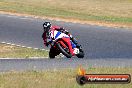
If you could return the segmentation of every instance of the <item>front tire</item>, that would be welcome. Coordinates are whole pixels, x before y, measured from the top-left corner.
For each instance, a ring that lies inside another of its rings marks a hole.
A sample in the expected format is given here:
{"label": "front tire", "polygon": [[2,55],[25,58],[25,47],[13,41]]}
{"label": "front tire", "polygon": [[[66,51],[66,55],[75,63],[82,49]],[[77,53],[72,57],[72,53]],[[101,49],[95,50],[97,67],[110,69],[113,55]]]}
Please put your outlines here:
{"label": "front tire", "polygon": [[73,56],[67,52],[65,51],[67,50],[64,50],[60,43],[57,43],[57,46],[63,55],[64,55],[68,58],[71,58]]}
{"label": "front tire", "polygon": [[54,54],[56,53],[54,48],[52,47],[51,46],[49,53],[49,57],[50,59],[54,59],[56,55]]}

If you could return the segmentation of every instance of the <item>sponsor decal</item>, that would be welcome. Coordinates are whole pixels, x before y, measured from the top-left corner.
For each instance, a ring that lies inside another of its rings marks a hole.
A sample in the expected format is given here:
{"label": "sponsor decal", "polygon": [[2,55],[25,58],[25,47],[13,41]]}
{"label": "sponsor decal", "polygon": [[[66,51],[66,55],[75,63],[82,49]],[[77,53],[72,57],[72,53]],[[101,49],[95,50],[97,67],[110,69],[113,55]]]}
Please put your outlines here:
{"label": "sponsor decal", "polygon": [[131,82],[131,78],[130,74],[86,74],[86,72],[81,66],[78,71],[78,75],[76,76],[76,80],[78,84],[82,85],[87,84],[94,84],[92,83],[99,84],[108,84],[106,83],[113,84],[117,83],[120,84],[124,83],[122,84],[130,83]]}

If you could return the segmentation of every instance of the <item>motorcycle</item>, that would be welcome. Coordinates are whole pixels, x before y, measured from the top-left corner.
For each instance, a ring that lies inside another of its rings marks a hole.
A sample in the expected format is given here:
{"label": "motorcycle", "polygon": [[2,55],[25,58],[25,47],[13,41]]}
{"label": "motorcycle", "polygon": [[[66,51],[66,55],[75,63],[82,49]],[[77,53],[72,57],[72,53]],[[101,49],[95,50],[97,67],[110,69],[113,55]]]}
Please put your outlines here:
{"label": "motorcycle", "polygon": [[54,31],[50,31],[49,34],[52,41],[52,43],[50,43],[51,47],[50,49],[49,56],[51,58],[55,58],[55,56],[59,55],[61,53],[68,58],[71,58],[73,56],[77,56],[79,58],[83,58],[84,56],[84,52],[80,47],[80,49],[76,47],[76,45],[71,41],[69,36],[64,33],[61,32],[56,30],[52,30]]}

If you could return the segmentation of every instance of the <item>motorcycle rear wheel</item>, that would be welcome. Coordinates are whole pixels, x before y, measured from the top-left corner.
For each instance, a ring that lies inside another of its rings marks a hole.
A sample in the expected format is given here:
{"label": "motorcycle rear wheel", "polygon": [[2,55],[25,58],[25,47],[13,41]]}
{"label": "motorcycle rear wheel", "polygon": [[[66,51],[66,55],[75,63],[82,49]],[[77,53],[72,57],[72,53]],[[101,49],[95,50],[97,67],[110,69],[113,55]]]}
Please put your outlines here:
{"label": "motorcycle rear wheel", "polygon": [[60,52],[56,49],[53,47],[51,47],[49,53],[49,58],[54,59],[55,57],[56,56],[60,54]]}
{"label": "motorcycle rear wheel", "polygon": [[49,57],[50,59],[54,59],[55,57],[54,53],[50,48]]}

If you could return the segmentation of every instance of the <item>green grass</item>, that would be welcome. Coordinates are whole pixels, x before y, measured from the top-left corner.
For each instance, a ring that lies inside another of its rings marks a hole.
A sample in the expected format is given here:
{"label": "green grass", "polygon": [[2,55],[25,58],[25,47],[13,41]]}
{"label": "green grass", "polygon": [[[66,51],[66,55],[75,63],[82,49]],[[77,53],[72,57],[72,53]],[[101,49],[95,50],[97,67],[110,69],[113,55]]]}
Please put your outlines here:
{"label": "green grass", "polygon": [[4,44],[0,44],[0,58],[24,58],[39,57],[48,57],[48,52],[47,51],[39,50],[25,48],[13,46]]}
{"label": "green grass", "polygon": [[[55,70],[39,71],[41,72],[35,71],[18,72],[10,72],[0,73],[0,88],[132,88],[132,83],[128,84],[87,84],[83,86],[81,86],[76,83],[76,79],[77,71],[79,69],[65,69],[61,70],[61,69],[59,70]],[[85,71],[90,74],[99,74],[103,73],[112,74],[131,74],[132,76],[132,68],[127,68],[123,67],[125,68],[89,68]]]}
{"label": "green grass", "polygon": [[77,19],[85,21],[98,21],[107,22],[114,23],[112,22],[118,23],[131,24],[132,22],[132,0],[64,0],[66,1],[62,0],[0,0],[0,10],[4,11],[8,11],[20,13],[26,13],[35,15],[53,17],[57,17],[69,19]]}

